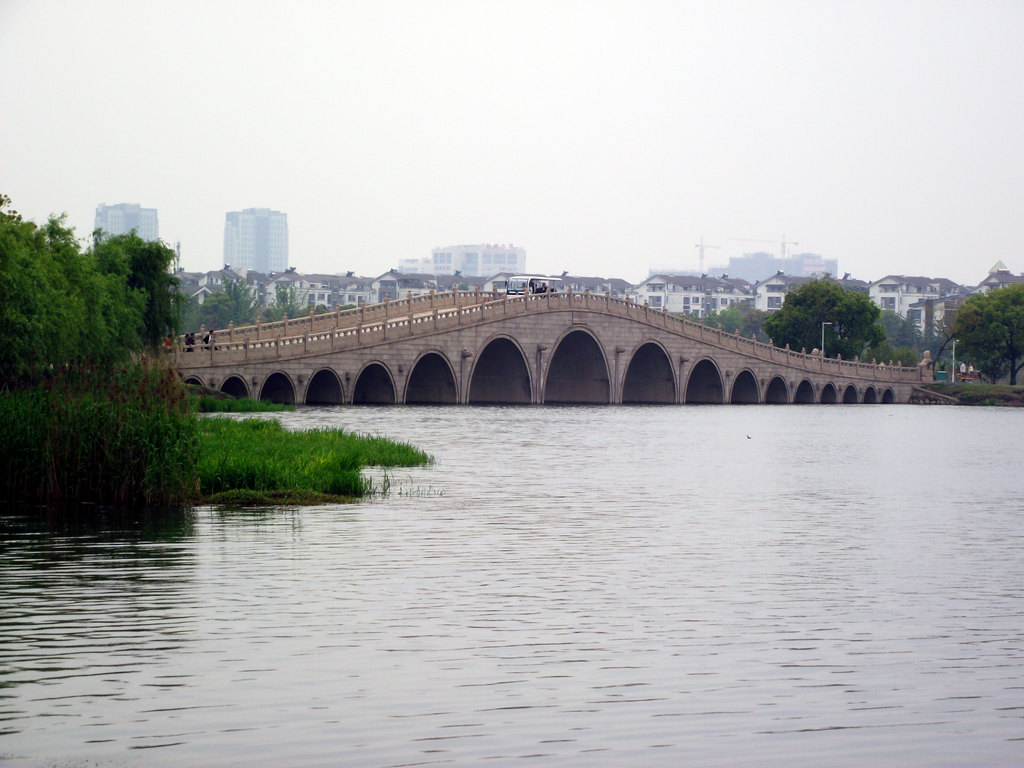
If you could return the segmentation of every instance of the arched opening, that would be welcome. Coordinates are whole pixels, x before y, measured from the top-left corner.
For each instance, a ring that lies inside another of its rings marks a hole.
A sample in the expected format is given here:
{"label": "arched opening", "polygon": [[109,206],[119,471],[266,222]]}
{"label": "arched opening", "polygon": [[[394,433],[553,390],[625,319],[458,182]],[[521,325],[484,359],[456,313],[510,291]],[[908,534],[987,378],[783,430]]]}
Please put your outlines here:
{"label": "arched opening", "polygon": [[458,403],[454,376],[448,364],[440,354],[432,352],[424,355],[417,361],[410,375],[405,398],[405,404],[453,404]]}
{"label": "arched opening", "polygon": [[767,388],[765,396],[765,402],[772,404],[784,404],[788,403],[788,392],[786,384],[783,378],[779,376],[775,376],[770,382]]}
{"label": "arched opening", "polygon": [[560,341],[552,355],[546,379],[544,399],[546,403],[604,404],[610,403],[610,386],[605,359],[595,339],[586,331],[578,330],[569,333]]}
{"label": "arched opening", "polygon": [[799,404],[811,404],[815,403],[815,397],[813,387],[809,380],[804,379],[798,386],[793,402]]}
{"label": "arched opening", "polygon": [[838,399],[838,394],[836,388],[832,383],[827,383],[822,390],[820,402],[823,404],[835,404]]}
{"label": "arched opening", "polygon": [[479,356],[474,367],[469,388],[469,402],[473,404],[529,404],[531,400],[531,390],[529,374],[525,359],[519,347],[507,338],[496,338],[487,344]]}
{"label": "arched opening", "polygon": [[721,404],[724,400],[723,384],[717,368],[711,360],[705,359],[695,365],[690,374],[686,389],[686,404]]}
{"label": "arched opening", "polygon": [[220,386],[220,391],[232,397],[239,398],[249,398],[250,394],[249,390],[241,376],[233,375],[225,379]]}
{"label": "arched opening", "polygon": [[353,392],[353,404],[391,405],[395,403],[395,388],[390,375],[384,366],[378,363],[371,363],[362,370],[357,378]]}
{"label": "arched opening", "polygon": [[859,401],[858,394],[855,386],[849,384],[844,391],[842,400],[843,404],[857,404]]}
{"label": "arched opening", "polygon": [[895,398],[893,390],[891,388],[887,388],[884,393],[882,399],[882,404],[891,404],[895,403]]}
{"label": "arched opening", "polygon": [[877,392],[873,386],[868,386],[865,391],[863,401],[866,404],[877,404]]}
{"label": "arched opening", "polygon": [[200,386],[204,386],[202,380],[195,376],[188,376],[183,379],[183,383],[187,385]]}
{"label": "arched opening", "polygon": [[737,376],[733,384],[730,402],[733,404],[755,404],[759,402],[759,398],[757,384],[755,377],[749,370],[743,370]]}
{"label": "arched opening", "polygon": [[259,398],[262,401],[268,401],[281,404],[295,404],[295,396],[294,389],[290,380],[286,375],[280,372],[275,372],[268,377],[264,383]]}
{"label": "arched opening", "polygon": [[306,394],[306,404],[315,405],[336,405],[344,402],[342,386],[337,375],[331,369],[321,369],[314,374],[309,383]]}
{"label": "arched opening", "polygon": [[623,386],[622,403],[654,403],[669,404],[674,403],[676,398],[674,377],[668,356],[662,347],[654,343],[649,342],[642,345],[634,354],[627,369]]}

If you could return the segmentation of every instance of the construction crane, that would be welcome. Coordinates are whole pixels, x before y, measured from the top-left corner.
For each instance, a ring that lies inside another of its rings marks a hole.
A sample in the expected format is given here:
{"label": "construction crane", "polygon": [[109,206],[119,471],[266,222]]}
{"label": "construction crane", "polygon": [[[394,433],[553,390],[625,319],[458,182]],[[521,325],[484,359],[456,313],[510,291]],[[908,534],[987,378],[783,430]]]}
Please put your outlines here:
{"label": "construction crane", "polygon": [[703,241],[703,237],[701,237],[700,242],[694,246],[698,248],[699,256],[699,271],[702,276],[704,273],[704,252],[706,248],[720,249],[721,246],[705,245]]}
{"label": "construction crane", "polygon": [[736,241],[744,242],[773,243],[780,246],[781,257],[784,261],[787,257],[787,246],[795,246],[799,244],[794,241],[788,241],[784,234],[781,241],[756,239],[751,239],[731,238]]}

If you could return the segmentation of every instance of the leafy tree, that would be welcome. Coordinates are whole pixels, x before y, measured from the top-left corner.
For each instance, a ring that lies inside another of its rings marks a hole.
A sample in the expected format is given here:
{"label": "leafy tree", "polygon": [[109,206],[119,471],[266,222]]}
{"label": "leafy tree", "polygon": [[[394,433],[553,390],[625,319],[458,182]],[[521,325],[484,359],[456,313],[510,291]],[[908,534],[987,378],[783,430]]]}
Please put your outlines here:
{"label": "leafy tree", "polygon": [[919,363],[925,346],[924,338],[916,324],[891,310],[882,310],[878,322],[884,333],[885,337],[883,341],[868,348],[863,354],[863,359],[874,359],[880,361],[891,361],[899,365],[912,366]]}
{"label": "leafy tree", "polygon": [[294,284],[274,283],[275,295],[274,304],[263,311],[263,319],[269,321],[279,321],[286,315],[291,319],[309,311],[306,303],[307,293],[298,291]]}
{"label": "leafy tree", "polygon": [[141,336],[144,344],[153,348],[158,347],[166,336],[175,334],[179,328],[181,296],[177,289],[178,280],[170,271],[176,258],[175,251],[160,241],[146,241],[133,232],[111,237],[95,231],[92,255],[101,274],[120,276],[132,301],[141,305]]}
{"label": "leafy tree", "polygon": [[195,332],[203,325],[208,329],[223,329],[233,322],[235,326],[255,323],[259,301],[252,286],[243,280],[229,280],[225,281],[221,289],[209,295],[202,304],[195,300],[190,300],[183,315],[183,326]]}
{"label": "leafy tree", "polygon": [[812,349],[820,346],[823,321],[832,324],[824,327],[827,353],[849,359],[862,354],[866,348],[882,343],[886,335],[877,322],[880,311],[867,294],[848,290],[832,280],[824,279],[807,282],[798,289],[787,294],[782,308],[768,316],[764,323],[764,329],[775,345],[782,346],[787,344],[794,349]]}
{"label": "leafy tree", "polygon": [[887,339],[880,344],[867,349],[862,356],[864,360],[874,359],[880,362],[886,362],[890,361],[896,365],[911,366],[917,365],[921,359],[922,354],[910,347],[906,346],[894,347]]}
{"label": "leafy tree", "polygon": [[923,336],[917,324],[901,316],[897,313],[888,309],[882,310],[878,321],[883,329],[886,341],[894,348],[906,347],[915,350],[923,350]]}
{"label": "leafy tree", "polygon": [[1024,284],[1016,284],[971,296],[958,312],[954,326],[955,334],[964,351],[965,358],[970,359],[992,382],[1008,373],[1010,385],[1015,385],[1017,374],[1024,365]]}
{"label": "leafy tree", "polygon": [[227,280],[224,285],[223,291],[226,296],[231,315],[230,321],[237,325],[252,324],[255,320],[259,303],[253,287],[243,280]]}
{"label": "leafy tree", "polygon": [[43,227],[23,220],[10,206],[10,199],[0,194],[0,294],[4,297],[0,309],[0,383],[15,385],[36,382],[55,366],[72,366],[89,361],[103,366],[124,359],[141,347],[144,305],[141,294],[128,288],[127,272],[109,272],[99,269],[93,255],[81,252],[73,230],[66,226],[64,217],[51,217]]}
{"label": "leafy tree", "polygon": [[703,319],[703,323],[708,326],[720,328],[724,331],[766,342],[768,339],[763,326],[767,313],[756,309],[750,303],[732,304],[726,309],[711,313]]}
{"label": "leafy tree", "polygon": [[934,324],[933,328],[927,339],[927,347],[931,351],[933,360],[938,361],[946,348],[956,336],[955,328],[958,309],[947,309],[942,315],[940,320]]}

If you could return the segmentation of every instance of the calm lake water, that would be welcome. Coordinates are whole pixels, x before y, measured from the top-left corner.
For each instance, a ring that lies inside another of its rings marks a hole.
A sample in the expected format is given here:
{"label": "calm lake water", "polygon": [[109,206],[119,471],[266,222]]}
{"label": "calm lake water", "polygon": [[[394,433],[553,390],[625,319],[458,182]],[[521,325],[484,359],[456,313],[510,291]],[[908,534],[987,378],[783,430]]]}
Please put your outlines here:
{"label": "calm lake water", "polygon": [[391,472],[389,496],[357,505],[226,512],[211,508],[145,521],[128,529],[32,526],[11,512],[0,519],[0,766],[679,766],[999,766],[1024,764],[1024,410],[898,406],[669,407],[319,408],[278,416],[289,426],[333,425],[412,442],[436,456],[435,467]]}

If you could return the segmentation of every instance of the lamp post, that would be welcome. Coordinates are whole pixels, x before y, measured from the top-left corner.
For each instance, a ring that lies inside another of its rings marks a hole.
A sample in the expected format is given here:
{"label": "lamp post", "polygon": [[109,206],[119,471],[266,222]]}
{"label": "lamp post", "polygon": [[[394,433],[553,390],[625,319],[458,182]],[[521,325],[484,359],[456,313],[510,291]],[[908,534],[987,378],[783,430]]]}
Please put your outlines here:
{"label": "lamp post", "polygon": [[956,345],[957,340],[954,338],[952,341],[952,362],[950,371],[950,375],[949,379],[950,383],[955,383],[956,371],[956,359],[955,355]]}
{"label": "lamp post", "polygon": [[821,355],[824,359],[825,356],[824,339],[824,332],[825,326],[832,326],[833,322],[829,321],[825,321],[821,323],[821,346],[820,344]]}

